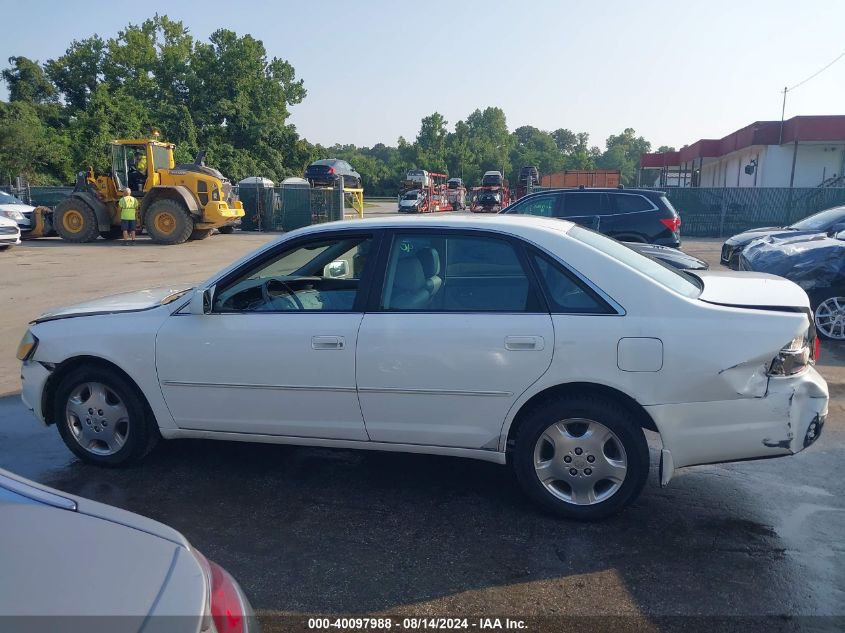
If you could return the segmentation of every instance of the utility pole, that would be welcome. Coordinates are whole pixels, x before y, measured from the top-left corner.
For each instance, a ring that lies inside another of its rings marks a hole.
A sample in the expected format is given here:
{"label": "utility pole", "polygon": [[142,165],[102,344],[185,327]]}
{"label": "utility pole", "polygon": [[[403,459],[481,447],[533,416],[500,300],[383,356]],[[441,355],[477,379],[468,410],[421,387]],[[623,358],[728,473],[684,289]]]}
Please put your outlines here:
{"label": "utility pole", "polygon": [[787,96],[788,88],[784,87],[783,91],[782,114],[780,126],[779,145],[782,144],[783,138],[783,130],[785,114],[786,94]]}

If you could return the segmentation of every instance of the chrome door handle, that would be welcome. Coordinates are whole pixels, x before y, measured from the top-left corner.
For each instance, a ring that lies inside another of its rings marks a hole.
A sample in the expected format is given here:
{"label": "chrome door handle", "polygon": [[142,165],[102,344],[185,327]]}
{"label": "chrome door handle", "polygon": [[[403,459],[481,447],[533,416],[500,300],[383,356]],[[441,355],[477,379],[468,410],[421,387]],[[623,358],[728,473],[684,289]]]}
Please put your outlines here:
{"label": "chrome door handle", "polygon": [[540,336],[507,336],[505,339],[505,349],[512,351],[539,351],[544,349],[544,339]]}
{"label": "chrome door handle", "polygon": [[315,350],[340,350],[344,349],[345,345],[344,337],[340,336],[313,336],[311,340],[311,347]]}

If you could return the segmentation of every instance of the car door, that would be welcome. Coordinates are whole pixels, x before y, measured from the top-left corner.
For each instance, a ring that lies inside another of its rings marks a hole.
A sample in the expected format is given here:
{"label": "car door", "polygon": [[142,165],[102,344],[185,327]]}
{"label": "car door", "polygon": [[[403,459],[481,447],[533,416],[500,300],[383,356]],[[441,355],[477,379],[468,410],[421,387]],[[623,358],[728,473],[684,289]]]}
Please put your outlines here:
{"label": "car door", "polygon": [[370,257],[375,254],[376,233],[341,233],[307,237],[272,250],[243,265],[216,284],[209,314],[190,314],[183,310],[168,319],[156,337],[156,358],[159,381],[168,406],[178,426],[187,429],[334,439],[367,440],[355,386],[355,350],[370,273]]}
{"label": "car door", "polygon": [[552,323],[518,241],[494,232],[443,230],[399,230],[386,235],[378,277],[383,283],[374,285],[370,307],[362,322],[356,351],[359,398],[369,436],[372,441],[496,450],[503,421],[514,402],[550,365],[554,343]]}

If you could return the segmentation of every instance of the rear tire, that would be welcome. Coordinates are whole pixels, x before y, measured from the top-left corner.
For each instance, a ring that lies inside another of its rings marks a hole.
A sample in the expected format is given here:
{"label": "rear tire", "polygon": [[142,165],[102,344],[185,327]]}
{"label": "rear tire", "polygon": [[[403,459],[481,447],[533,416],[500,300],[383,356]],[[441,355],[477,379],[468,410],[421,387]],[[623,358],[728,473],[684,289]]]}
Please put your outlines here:
{"label": "rear tire", "polygon": [[189,240],[194,241],[203,240],[209,237],[214,229],[194,229],[190,235]]}
{"label": "rear tire", "polygon": [[814,312],[814,319],[816,330],[824,339],[841,341],[845,339],[845,297],[832,289],[824,292],[817,301],[810,301],[815,305]]}
{"label": "rear tire", "polygon": [[631,420],[631,413],[614,401],[589,396],[555,398],[541,403],[529,412],[517,430],[511,462],[518,481],[528,496],[547,512],[564,518],[589,521],[603,519],[618,512],[638,497],[649,474],[649,455],[647,442],[640,426]]}
{"label": "rear tire", "polygon": [[170,199],[163,199],[152,203],[144,216],[144,228],[155,243],[166,244],[178,244],[183,243],[190,238],[194,230],[194,222],[187,210],[182,204]]}
{"label": "rear tire", "polygon": [[63,240],[74,243],[84,243],[96,240],[100,234],[97,219],[93,209],[85,202],[76,196],[71,196],[61,201],[54,210],[54,228]]}
{"label": "rear tire", "polygon": [[68,448],[83,461],[101,466],[116,467],[137,463],[154,448],[161,436],[154,418],[138,390],[134,385],[115,372],[96,366],[77,368],[62,379],[57,389],[54,404],[55,421],[61,436]]}

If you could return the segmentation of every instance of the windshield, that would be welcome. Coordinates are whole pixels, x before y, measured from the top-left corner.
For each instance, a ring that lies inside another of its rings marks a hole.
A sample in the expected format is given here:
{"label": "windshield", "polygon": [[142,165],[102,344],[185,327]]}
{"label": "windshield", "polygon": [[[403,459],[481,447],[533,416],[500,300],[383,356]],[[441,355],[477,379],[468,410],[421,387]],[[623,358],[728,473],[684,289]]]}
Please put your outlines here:
{"label": "windshield", "polygon": [[415,192],[411,192],[413,193],[408,193],[404,196],[403,200],[415,200],[418,198],[418,194]]}
{"label": "windshield", "polygon": [[659,283],[670,290],[690,298],[697,298],[703,288],[701,282],[695,277],[674,268],[655,259],[643,255],[623,244],[613,239],[577,225],[570,228],[567,234],[572,237],[608,255]]}
{"label": "windshield", "polygon": [[841,206],[825,210],[810,216],[791,225],[790,228],[798,230],[816,230],[821,231],[826,230],[834,224],[845,220],[845,206]]}
{"label": "windshield", "polygon": [[2,191],[0,191],[0,204],[24,204],[24,202],[12,195]]}

